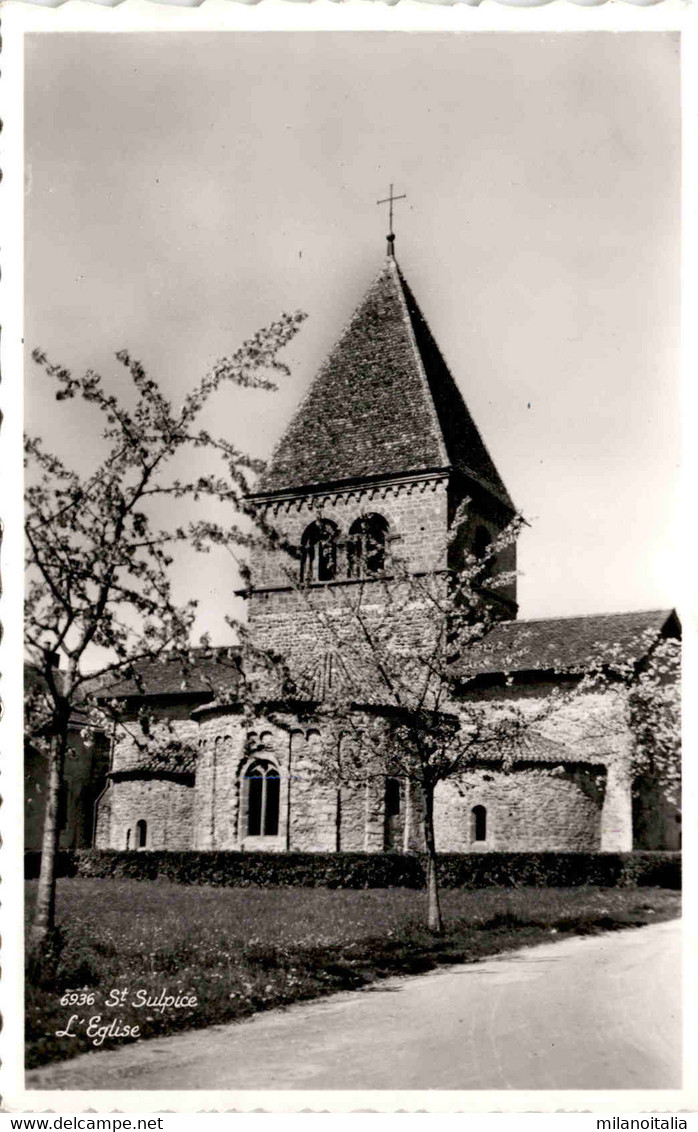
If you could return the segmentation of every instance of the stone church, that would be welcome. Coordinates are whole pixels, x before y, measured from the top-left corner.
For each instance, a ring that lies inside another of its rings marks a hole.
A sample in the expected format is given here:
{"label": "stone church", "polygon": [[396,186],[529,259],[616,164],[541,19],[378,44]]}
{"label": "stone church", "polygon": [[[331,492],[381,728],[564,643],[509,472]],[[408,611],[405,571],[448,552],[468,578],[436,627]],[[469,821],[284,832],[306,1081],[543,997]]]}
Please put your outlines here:
{"label": "stone church", "polygon": [[[444,541],[461,501],[468,500],[467,542],[479,554],[513,520],[515,507],[397,262],[389,239],[387,258],[291,420],[250,500],[260,515],[298,550],[294,568],[319,598],[329,603],[346,587],[378,585],[388,549],[396,547],[411,570],[427,569],[431,549]],[[109,690],[125,721],[135,720],[142,705],[185,738],[190,755],[169,764],[124,738],[114,745],[108,783],[98,806],[95,845],[120,849],[332,850],[408,851],[421,849],[420,800],[407,782],[390,777],[351,788],[325,784],[307,771],[322,736],[319,726],[301,715],[246,724],[235,694],[240,664],[234,648],[202,650],[187,675],[176,662],[144,668],[138,686],[127,682]],[[606,756],[571,719],[556,736],[528,749],[506,770],[495,753],[471,765],[459,785],[441,783],[434,798],[437,847],[440,851],[615,850],[679,847],[680,833],[676,812],[662,805],[650,823],[642,821],[621,756],[630,736],[616,733]],[[581,668],[601,645],[618,646],[628,660],[639,663],[658,640],[679,635],[678,619],[671,610],[526,621],[517,619],[516,581],[491,597],[499,603],[499,621],[478,661],[477,679],[462,696],[526,698],[547,694],[562,666]],[[318,644],[316,626],[278,553],[257,551],[247,605],[251,639],[310,668],[319,692],[331,677],[332,655]],[[506,687],[498,654],[516,657]],[[508,572],[516,570],[513,546],[499,565]],[[230,694],[215,694],[224,681]],[[603,717],[604,703],[591,706]]]}

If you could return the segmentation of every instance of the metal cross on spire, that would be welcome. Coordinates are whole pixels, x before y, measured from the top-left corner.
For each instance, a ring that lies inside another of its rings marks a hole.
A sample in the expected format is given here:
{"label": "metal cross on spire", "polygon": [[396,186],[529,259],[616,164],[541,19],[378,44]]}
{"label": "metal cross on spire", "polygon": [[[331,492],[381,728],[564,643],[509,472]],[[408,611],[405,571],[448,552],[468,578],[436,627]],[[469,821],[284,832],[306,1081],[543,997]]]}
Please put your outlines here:
{"label": "metal cross on spire", "polygon": [[393,196],[393,185],[391,182],[390,186],[389,197],[378,201],[377,204],[381,205],[385,203],[389,203],[389,232],[387,236],[387,252],[388,256],[394,256],[394,247],[395,235],[393,231],[393,203],[398,200],[407,199],[405,193],[398,196]]}

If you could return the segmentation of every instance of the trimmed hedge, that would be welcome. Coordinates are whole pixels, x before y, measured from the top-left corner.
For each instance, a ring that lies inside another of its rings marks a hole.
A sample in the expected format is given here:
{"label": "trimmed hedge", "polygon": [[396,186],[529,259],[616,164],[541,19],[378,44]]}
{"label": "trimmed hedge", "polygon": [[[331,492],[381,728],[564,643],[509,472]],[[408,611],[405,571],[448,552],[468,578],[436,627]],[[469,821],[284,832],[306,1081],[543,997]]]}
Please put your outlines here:
{"label": "trimmed hedge", "polygon": [[[59,852],[57,867],[58,877],[114,877],[144,880],[166,880],[185,885],[346,888],[350,889],[402,887],[419,889],[425,886],[424,855],[414,854],[344,852],[336,853],[274,853],[223,851],[162,851],[78,850]],[[602,852],[532,852],[444,853],[439,856],[439,880],[444,888],[478,888],[502,886],[574,887],[584,885],[607,887],[655,886],[670,889],[681,888],[681,856],[680,852],[639,851],[624,853]],[[31,880],[38,876],[41,853],[31,851],[25,855],[25,876]]]}

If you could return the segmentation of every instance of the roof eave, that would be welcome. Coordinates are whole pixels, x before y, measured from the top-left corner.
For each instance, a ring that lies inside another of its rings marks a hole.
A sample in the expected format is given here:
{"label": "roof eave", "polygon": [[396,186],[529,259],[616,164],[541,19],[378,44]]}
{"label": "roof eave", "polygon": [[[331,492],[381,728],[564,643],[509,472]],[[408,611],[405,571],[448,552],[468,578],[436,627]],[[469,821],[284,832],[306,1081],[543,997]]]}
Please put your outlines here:
{"label": "roof eave", "polygon": [[356,477],[349,477],[339,480],[318,481],[301,485],[250,493],[244,498],[251,502],[281,502],[314,495],[322,495],[335,492],[341,493],[364,489],[379,484],[385,487],[416,482],[435,477],[446,478],[454,472],[452,465],[444,464],[396,473],[392,472]]}
{"label": "roof eave", "polygon": [[212,691],[177,690],[165,692],[141,692],[135,691],[124,693],[114,693],[96,697],[98,702],[117,701],[121,704],[127,705],[130,700],[139,702],[146,701],[164,701],[168,702],[177,701],[190,701],[207,702],[214,696]]}

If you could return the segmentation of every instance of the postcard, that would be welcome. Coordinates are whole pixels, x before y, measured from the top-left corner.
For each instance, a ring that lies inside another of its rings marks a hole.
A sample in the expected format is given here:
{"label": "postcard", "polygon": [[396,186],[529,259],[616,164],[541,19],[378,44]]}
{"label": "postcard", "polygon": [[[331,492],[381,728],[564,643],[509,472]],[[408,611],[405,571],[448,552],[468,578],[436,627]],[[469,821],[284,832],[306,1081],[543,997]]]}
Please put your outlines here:
{"label": "postcard", "polygon": [[673,3],[535,6],[207,1],[197,9],[129,0],[113,8],[70,1],[58,7],[5,5],[3,172],[3,673],[4,1106],[7,1113],[140,1113],[146,1123],[185,1113],[416,1112],[466,1114],[584,1112],[611,1120],[631,1111],[679,1129],[696,1102],[694,908],[681,900],[682,857],[692,876],[695,785],[690,749],[695,627],[692,434],[695,271],[695,9]]}

